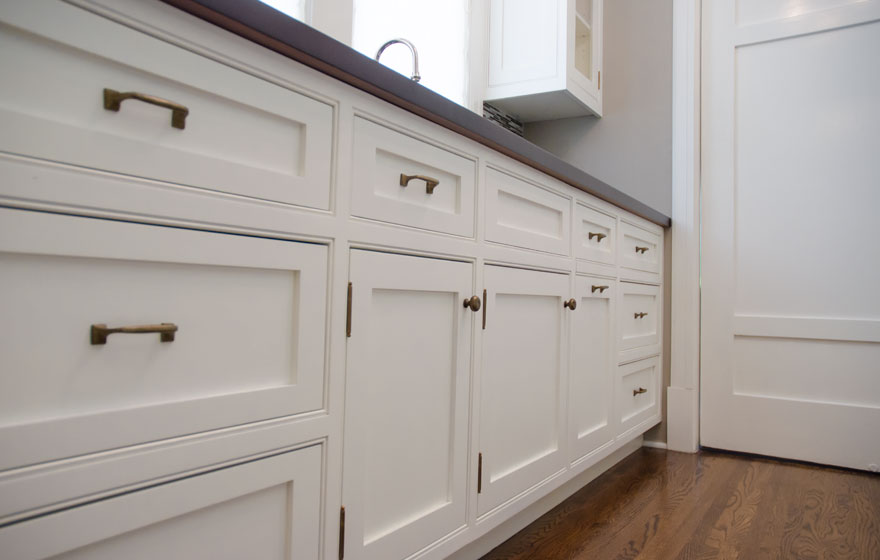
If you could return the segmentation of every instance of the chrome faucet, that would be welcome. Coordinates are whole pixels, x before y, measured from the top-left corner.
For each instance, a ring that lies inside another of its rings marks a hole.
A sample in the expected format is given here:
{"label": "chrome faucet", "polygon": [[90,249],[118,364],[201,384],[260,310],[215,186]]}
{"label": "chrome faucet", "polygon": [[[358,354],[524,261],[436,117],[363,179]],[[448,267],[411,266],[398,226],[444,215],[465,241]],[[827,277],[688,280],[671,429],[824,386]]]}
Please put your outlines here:
{"label": "chrome faucet", "polygon": [[380,47],[375,56],[375,60],[378,61],[386,48],[396,43],[400,43],[406,45],[411,51],[413,58],[413,71],[410,79],[415,82],[419,82],[421,77],[419,73],[418,64],[418,54],[416,48],[410,41],[402,38],[397,38],[388,41]]}

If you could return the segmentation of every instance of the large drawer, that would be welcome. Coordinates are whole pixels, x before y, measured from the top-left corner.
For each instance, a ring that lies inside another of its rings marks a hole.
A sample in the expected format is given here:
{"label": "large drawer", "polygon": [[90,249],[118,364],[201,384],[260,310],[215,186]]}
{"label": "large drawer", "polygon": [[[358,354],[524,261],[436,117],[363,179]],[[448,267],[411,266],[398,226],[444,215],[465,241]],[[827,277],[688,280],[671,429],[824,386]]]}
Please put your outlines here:
{"label": "large drawer", "polygon": [[621,434],[649,419],[659,419],[660,405],[660,382],[659,357],[651,358],[619,366],[618,393],[619,427],[617,433]]}
{"label": "large drawer", "polygon": [[[0,210],[0,315],[0,353],[4,361],[0,389],[0,469],[323,408],[327,259],[327,246],[13,210]],[[163,341],[160,333],[109,334],[103,344],[93,338],[93,324],[113,328],[170,323],[179,328],[171,341]]]}
{"label": "large drawer", "polygon": [[[0,65],[5,71],[0,86],[0,151],[264,200],[323,209],[329,209],[333,113],[331,106],[60,2],[4,2],[0,10]],[[117,111],[105,109],[104,88],[122,92],[135,92],[158,97],[187,108],[183,129],[172,127],[173,110],[134,99],[122,100]]]}
{"label": "large drawer", "polygon": [[71,560],[165,559],[178,560],[197,558],[227,559],[254,558],[265,559],[320,559],[322,454],[321,444],[285,452],[254,460],[244,459],[240,462],[202,474],[185,473],[172,481],[160,484],[146,482],[138,489],[121,492],[117,495],[0,528],[0,549],[4,558],[26,560],[48,558]]}
{"label": "large drawer", "polygon": [[629,282],[620,282],[620,307],[619,330],[620,335],[618,348],[622,362],[659,353],[660,299],[660,290],[659,286],[638,284]]}
{"label": "large drawer", "polygon": [[473,238],[474,232],[475,182],[476,166],[474,161],[357,116],[354,123],[354,138],[352,215],[397,224]]}

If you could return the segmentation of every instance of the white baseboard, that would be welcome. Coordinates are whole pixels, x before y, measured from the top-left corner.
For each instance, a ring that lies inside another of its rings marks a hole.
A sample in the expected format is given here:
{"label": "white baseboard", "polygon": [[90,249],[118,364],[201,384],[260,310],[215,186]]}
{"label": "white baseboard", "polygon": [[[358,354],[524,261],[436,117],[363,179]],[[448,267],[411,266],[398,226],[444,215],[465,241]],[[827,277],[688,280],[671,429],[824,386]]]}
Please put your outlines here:
{"label": "white baseboard", "polygon": [[667,449],[667,443],[663,442],[644,440],[642,444],[643,447],[655,448],[660,449]]}

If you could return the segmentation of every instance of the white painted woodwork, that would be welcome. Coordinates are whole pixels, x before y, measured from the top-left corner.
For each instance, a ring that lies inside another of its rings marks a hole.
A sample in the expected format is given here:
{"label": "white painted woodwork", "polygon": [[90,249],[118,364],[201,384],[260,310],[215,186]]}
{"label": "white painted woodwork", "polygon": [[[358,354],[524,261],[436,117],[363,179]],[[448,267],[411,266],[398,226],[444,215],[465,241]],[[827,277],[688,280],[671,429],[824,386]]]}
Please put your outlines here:
{"label": "white painted woodwork", "polygon": [[620,267],[653,273],[659,273],[661,261],[661,236],[654,232],[649,231],[625,221],[621,220],[619,229]]}
{"label": "white painted woodwork", "polygon": [[570,217],[571,199],[546,189],[542,186],[493,168],[488,168],[485,173],[486,205],[485,240],[562,255],[570,255],[570,242],[571,222]]}
{"label": "white painted woodwork", "polygon": [[660,350],[660,287],[651,285],[638,284],[629,282],[620,282],[620,304],[618,349],[620,353],[620,362],[629,361],[643,357],[658,354]]}
{"label": "white painted woodwork", "polygon": [[[5,374],[0,379],[0,466],[6,468],[145,441],[323,408],[327,246],[2,209],[0,218],[0,308],[5,316],[19,319],[0,322],[0,344]],[[111,334],[105,345],[90,345],[90,325],[100,323],[113,327],[171,322],[180,327],[173,342],[160,342],[158,334]]]}
{"label": "white painted woodwork", "polygon": [[[176,184],[277,202],[329,209],[333,107],[128,29],[65,4],[42,3],[6,3],[0,10],[0,67],[6,68],[0,90],[0,150]],[[171,111],[135,100],[124,100],[119,113],[103,109],[103,88],[144,93],[182,104],[189,109],[184,131],[171,127]]]}
{"label": "white painted woodwork", "polygon": [[[354,120],[354,145],[352,193],[352,215],[467,237],[474,237],[476,162],[433,145],[357,116]],[[428,176],[439,181],[432,193],[428,193],[425,180],[413,179],[405,187],[400,184],[400,174]]]}
{"label": "white painted woodwork", "polygon": [[589,115],[602,116],[602,101],[600,75],[602,68],[602,36],[603,0],[551,0],[539,6],[529,0],[492,0],[489,4],[489,30],[488,81],[485,100],[520,117],[526,122]]}
{"label": "white painted woodwork", "polygon": [[353,286],[351,337],[348,342],[343,504],[346,508],[346,558],[379,560],[408,557],[466,524],[469,395],[472,327],[479,315],[464,307],[463,301],[473,295],[473,264],[434,259],[352,250],[350,278]]}
{"label": "white painted woodwork", "polygon": [[575,250],[575,256],[580,259],[611,265],[616,264],[617,220],[615,216],[595,209],[578,202],[575,206],[575,224],[574,228]]}
{"label": "white painted woodwork", "polygon": [[[661,382],[659,356],[622,365],[618,367],[618,378],[617,400],[619,422],[618,433],[626,434],[628,430],[647,420],[655,419],[659,422],[660,406]],[[647,390],[642,394],[641,389]]]}
{"label": "white painted woodwork", "polygon": [[5,557],[26,560],[51,557],[66,560],[167,559],[205,558],[316,559],[321,557],[320,526],[322,463],[322,446],[313,446],[223,468],[199,475],[140,489],[71,509],[64,510],[0,529],[0,549]]}
{"label": "white painted woodwork", "polygon": [[571,345],[571,356],[568,397],[570,441],[569,456],[570,462],[576,463],[614,440],[615,420],[613,416],[615,377],[616,373],[614,327],[616,282],[607,278],[576,276],[577,307],[572,316]]}
{"label": "white painted woodwork", "polygon": [[880,166],[875,154],[880,143],[880,106],[874,101],[880,92],[880,69],[866,53],[880,52],[880,1],[863,2],[811,1],[793,5],[783,2],[721,2],[704,4],[703,183],[701,443],[710,446],[870,470],[880,463],[880,448],[865,441],[864,435],[880,432],[880,368],[880,263],[876,246],[880,228],[875,213],[880,204]]}
{"label": "white painted woodwork", "polygon": [[488,265],[484,269],[487,321],[484,339],[480,395],[479,451],[482,455],[482,486],[477,502],[477,514],[483,515],[565,468],[565,403],[563,390],[565,383],[567,323],[571,312],[563,307],[563,301],[570,298],[569,275]]}

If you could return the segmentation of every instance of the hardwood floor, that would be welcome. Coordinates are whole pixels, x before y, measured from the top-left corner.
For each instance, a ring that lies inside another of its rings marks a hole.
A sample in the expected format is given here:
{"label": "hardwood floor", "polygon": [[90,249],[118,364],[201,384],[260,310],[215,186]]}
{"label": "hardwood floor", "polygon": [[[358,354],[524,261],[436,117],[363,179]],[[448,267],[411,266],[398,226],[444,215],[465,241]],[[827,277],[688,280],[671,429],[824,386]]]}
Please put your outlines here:
{"label": "hardwood floor", "polygon": [[697,454],[685,454],[643,447],[485,556],[482,560],[521,559],[540,560],[669,559],[880,559],[880,475],[705,450]]}

